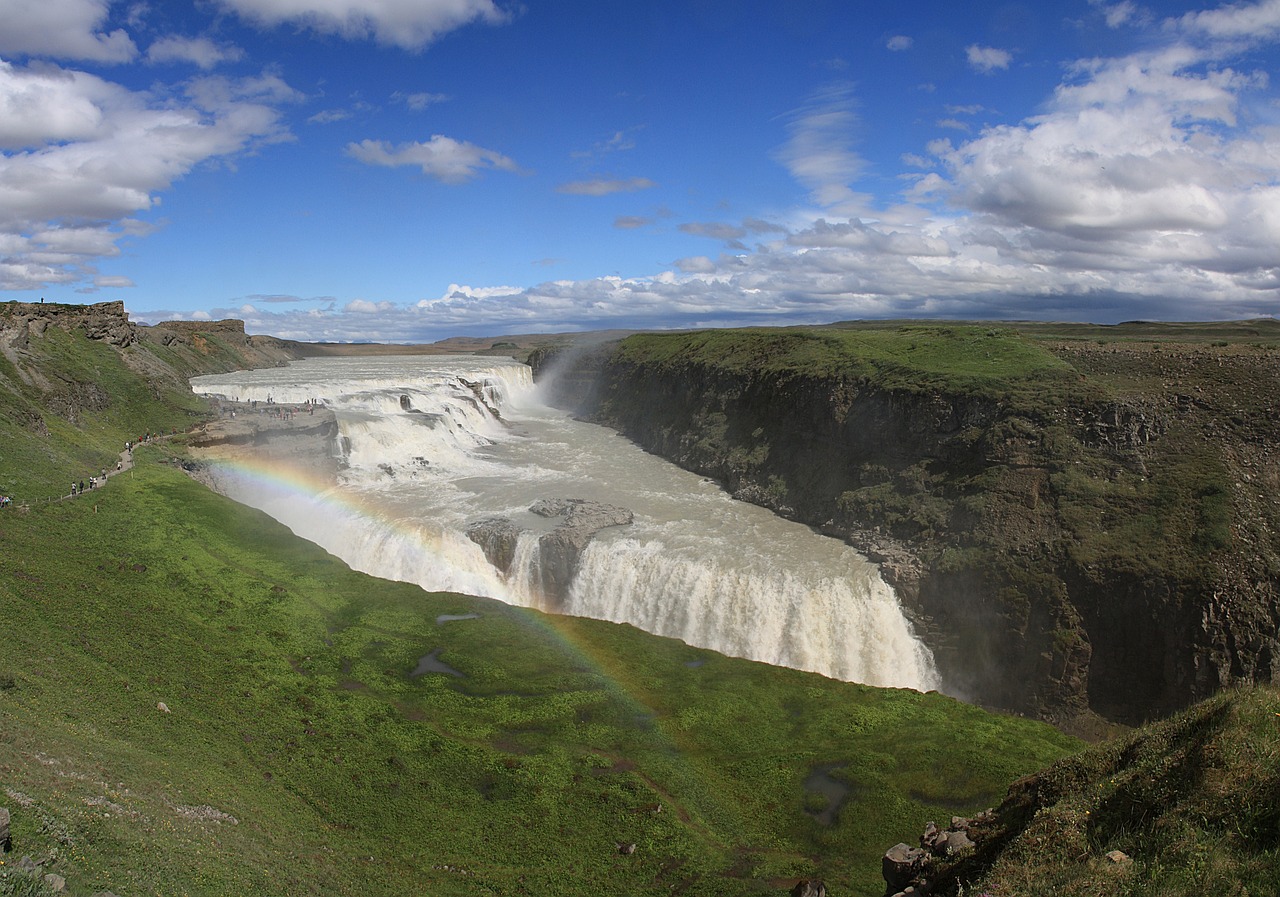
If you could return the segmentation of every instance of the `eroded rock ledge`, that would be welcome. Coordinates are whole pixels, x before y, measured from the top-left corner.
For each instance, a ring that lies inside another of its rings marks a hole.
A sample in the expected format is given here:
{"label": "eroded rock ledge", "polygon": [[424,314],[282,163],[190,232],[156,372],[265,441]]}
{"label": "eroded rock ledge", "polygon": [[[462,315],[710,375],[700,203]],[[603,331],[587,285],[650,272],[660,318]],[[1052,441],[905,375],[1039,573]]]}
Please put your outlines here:
{"label": "eroded rock ledge", "polygon": [[[537,572],[543,596],[547,601],[558,604],[563,601],[573,580],[582,553],[596,533],[608,527],[627,525],[633,522],[633,512],[625,508],[584,499],[539,499],[529,507],[529,511],[543,518],[563,518],[556,528],[538,538]],[[530,531],[507,517],[498,516],[476,521],[467,528],[467,536],[482,548],[490,562],[505,574],[509,574],[515,561],[516,549],[521,535]]]}

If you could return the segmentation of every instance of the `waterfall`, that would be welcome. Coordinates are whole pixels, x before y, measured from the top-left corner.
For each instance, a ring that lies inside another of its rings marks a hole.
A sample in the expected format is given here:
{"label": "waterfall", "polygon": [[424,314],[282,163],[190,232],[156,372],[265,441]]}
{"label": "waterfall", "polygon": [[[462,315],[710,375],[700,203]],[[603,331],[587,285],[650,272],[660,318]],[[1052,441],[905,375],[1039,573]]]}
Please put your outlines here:
{"label": "waterfall", "polygon": [[[527,366],[470,357],[312,359],[282,368],[196,378],[193,388],[243,402],[299,403],[315,398],[335,412],[341,432],[341,469],[335,482],[309,484],[304,476],[254,476],[253,464],[227,465],[216,473],[226,494],[262,509],[359,570],[435,590],[461,591],[554,611],[621,622],[728,654],[870,684],[930,689],[939,685],[930,652],[915,636],[892,590],[869,562],[846,545],[725,495],[715,484],[653,457],[614,434],[538,404]],[[561,595],[546,593],[547,565],[539,540],[569,523],[530,512],[535,503],[550,499],[590,500],[633,511],[633,523],[609,526],[572,541],[573,578]],[[519,534],[499,570],[466,532],[477,520],[501,520],[505,532]]]}

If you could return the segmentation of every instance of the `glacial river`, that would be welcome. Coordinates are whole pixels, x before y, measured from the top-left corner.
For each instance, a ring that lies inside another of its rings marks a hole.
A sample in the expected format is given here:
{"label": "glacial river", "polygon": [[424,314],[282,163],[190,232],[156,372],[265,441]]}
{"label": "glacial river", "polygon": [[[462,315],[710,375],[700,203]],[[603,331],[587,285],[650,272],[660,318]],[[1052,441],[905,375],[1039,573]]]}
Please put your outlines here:
{"label": "glacial river", "polygon": [[[300,404],[313,399],[334,410],[341,430],[337,478],[267,460],[220,464],[213,471],[221,490],[242,503],[259,508],[361,571],[431,589],[484,595],[512,603],[620,622],[716,651],[868,684],[930,690],[939,684],[930,651],[916,638],[894,594],[873,565],[847,545],[729,496],[714,483],[648,454],[606,428],[584,423],[542,404],[528,367],[509,361],[467,356],[309,359],[278,368],[199,377],[191,382],[197,392],[243,402]],[[555,524],[527,510],[538,499],[584,498],[631,509],[634,523],[601,530],[583,552],[567,594],[553,600],[539,593],[537,536]],[[501,515],[526,528],[509,573],[498,571],[466,534],[468,524]]]}

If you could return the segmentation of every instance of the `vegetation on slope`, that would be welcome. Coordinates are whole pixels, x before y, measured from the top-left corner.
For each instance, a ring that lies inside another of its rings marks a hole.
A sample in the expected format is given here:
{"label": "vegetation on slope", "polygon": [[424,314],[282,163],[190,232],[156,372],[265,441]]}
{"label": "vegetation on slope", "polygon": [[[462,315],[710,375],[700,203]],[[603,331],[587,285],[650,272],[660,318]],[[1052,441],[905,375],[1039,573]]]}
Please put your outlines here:
{"label": "vegetation on slope", "polygon": [[1165,721],[1078,754],[1019,782],[980,832],[975,852],[954,862],[940,864],[931,871],[941,893],[954,893],[959,883],[967,894],[985,893],[995,897],[1200,897],[1204,895],[1267,895],[1280,893],[1280,692],[1271,686],[1223,693]]}
{"label": "vegetation on slope", "polygon": [[638,334],[624,340],[615,356],[618,361],[679,368],[710,367],[744,376],[778,375],[816,379],[840,378],[863,382],[873,387],[921,393],[976,394],[1003,400],[1041,403],[1063,398],[1069,389],[1079,390],[1079,377],[1072,367],[1007,327],[911,323],[888,328],[829,329],[797,328],[704,331]]}
{"label": "vegetation on slope", "polygon": [[125,441],[136,441],[142,434],[184,429],[202,413],[203,404],[183,382],[145,380],[123,364],[120,351],[79,331],[50,327],[38,341],[37,355],[0,357],[0,492],[19,502],[34,502],[70,493],[69,485],[114,467]]}
{"label": "vegetation on slope", "polygon": [[[269,519],[205,490],[171,462],[181,446],[166,442],[136,450],[137,468],[82,498],[0,510],[0,805],[11,809],[15,852],[0,857],[0,895],[40,892],[13,860],[26,854],[67,880],[71,894],[170,895],[401,894],[767,894],[808,876],[825,878],[836,893],[879,894],[879,854],[898,830],[990,804],[1012,778],[1078,748],[1076,742],[1039,723],[989,714],[940,695],[873,689],[721,656],[614,624],[548,616],[481,599],[434,593],[361,575]],[[37,494],[115,455],[123,439],[176,427],[201,407],[190,396],[164,387],[174,373],[155,353],[140,359],[70,332],[51,329],[21,349],[22,372],[4,368],[0,465],[18,497]],[[54,381],[101,384],[108,401],[62,418],[40,402],[65,392]],[[51,421],[46,436],[28,425],[32,412]]]}
{"label": "vegetation on slope", "polygon": [[[879,891],[877,857],[892,832],[932,817],[991,804],[1009,779],[1073,748],[1073,741],[1030,721],[995,717],[941,696],[866,688],[719,656],[612,624],[542,615],[479,599],[434,594],[358,574],[268,519],[208,492],[171,467],[145,462],[91,498],[3,519],[1,598],[7,633],[0,677],[0,775],[20,805],[14,832],[22,853],[57,855],[56,869],[69,879],[124,894],[446,893],[755,893],[792,878],[816,874],[867,895]],[[816,770],[852,794],[827,827],[817,820],[827,798],[805,786]],[[427,655],[463,674],[411,674]],[[618,843],[636,843],[634,855],[619,854]]]}

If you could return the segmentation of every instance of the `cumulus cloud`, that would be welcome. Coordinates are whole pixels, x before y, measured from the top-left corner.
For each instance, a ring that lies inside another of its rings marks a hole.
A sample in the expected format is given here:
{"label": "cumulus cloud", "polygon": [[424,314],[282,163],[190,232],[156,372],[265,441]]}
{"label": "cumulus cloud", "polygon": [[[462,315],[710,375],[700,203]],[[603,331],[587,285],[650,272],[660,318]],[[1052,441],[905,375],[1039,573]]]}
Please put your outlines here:
{"label": "cumulus cloud", "polygon": [[1252,42],[1260,40],[1270,40],[1280,36],[1280,0],[1265,0],[1259,3],[1226,5],[1215,9],[1188,13],[1179,20],[1178,24],[1185,32],[1201,34],[1214,39],[1232,39],[1247,38]]}
{"label": "cumulus cloud", "polygon": [[334,34],[349,39],[372,39],[380,43],[410,50],[421,50],[443,34],[474,22],[497,24],[507,21],[508,16],[490,0],[380,0],[372,3],[367,0],[215,0],[219,5],[238,14],[246,20],[265,26],[276,26],[287,23],[301,26],[322,34]]}
{"label": "cumulus cloud", "polygon": [[911,37],[902,35],[894,35],[889,38],[886,43],[886,48],[892,51],[899,52],[908,50],[912,47],[914,42]]}
{"label": "cumulus cloud", "polygon": [[122,29],[103,30],[108,17],[111,0],[0,0],[0,54],[49,57],[61,59],[113,63],[129,62],[136,58],[138,51],[133,39]]}
{"label": "cumulus cloud", "polygon": [[117,241],[125,235],[146,233],[148,226],[133,217],[155,208],[160,193],[197,165],[211,159],[225,158],[262,143],[286,138],[278,107],[297,95],[276,76],[234,80],[205,77],[188,82],[182,92],[137,92],[85,72],[46,66],[23,68],[0,62],[0,150],[0,229],[7,264],[0,271],[0,288],[29,288],[41,282],[62,283],[92,273],[92,259],[117,255]]}
{"label": "cumulus cloud", "polygon": [[465,141],[458,141],[442,135],[433,135],[429,141],[405,143],[393,145],[388,142],[370,139],[346,145],[346,154],[366,164],[387,167],[419,167],[423,174],[450,184],[460,184],[472,179],[485,169],[495,169],[514,172],[519,170],[515,162],[502,154]]}
{"label": "cumulus cloud", "polygon": [[225,62],[238,61],[244,57],[244,51],[238,47],[216,44],[207,38],[192,38],[169,36],[157,40],[148,47],[146,61],[152,64],[183,62],[193,64],[204,70],[209,70]]}
{"label": "cumulus cloud", "polygon": [[396,308],[396,304],[389,301],[374,302],[362,299],[358,299],[348,302],[343,309],[346,312],[360,314],[364,315],[381,313],[390,311]]}
{"label": "cumulus cloud", "polygon": [[625,192],[633,192],[652,188],[657,186],[656,182],[644,177],[633,177],[624,179],[613,179],[599,178],[565,183],[556,188],[558,192],[573,195],[602,196],[614,193]]}
{"label": "cumulus cloud", "polygon": [[1006,50],[974,44],[966,48],[967,59],[971,67],[982,73],[990,73],[998,69],[1003,70],[1008,68],[1012,60],[1012,54]]}

